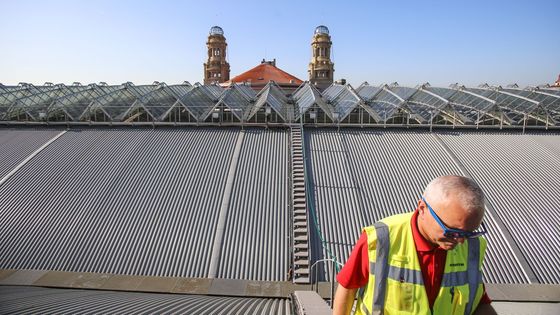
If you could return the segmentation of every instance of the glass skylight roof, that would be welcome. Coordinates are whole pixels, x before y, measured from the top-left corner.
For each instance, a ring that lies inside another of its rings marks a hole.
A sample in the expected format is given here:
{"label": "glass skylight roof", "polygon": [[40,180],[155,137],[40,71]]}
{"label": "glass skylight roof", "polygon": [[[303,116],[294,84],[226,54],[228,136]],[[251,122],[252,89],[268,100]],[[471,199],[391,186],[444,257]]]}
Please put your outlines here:
{"label": "glass skylight roof", "polygon": [[375,86],[364,83],[355,90],[349,85],[333,84],[322,92],[307,81],[291,94],[275,84],[268,84],[260,91],[255,91],[250,85],[234,84],[226,88],[216,84],[211,85],[191,84],[187,82],[177,85],[156,82],[150,85],[134,85],[128,82],[121,85],[92,84],[83,86],[79,84],[69,85],[64,84],[37,86],[26,84],[11,86],[0,85],[0,120],[7,121],[16,120],[35,121],[61,120],[70,121],[87,121],[102,114],[110,121],[123,121],[138,110],[146,113],[154,122],[163,121],[175,106],[182,106],[197,121],[204,121],[218,105],[226,106],[240,121],[247,121],[265,106],[269,106],[285,122],[297,121],[301,116],[312,108],[317,108],[333,121],[342,121],[355,109],[364,109],[378,123],[385,123],[397,115],[405,114],[419,123],[428,123],[437,115],[460,124],[480,124],[493,119],[501,124],[514,125],[526,124],[527,119],[542,125],[560,125],[560,89],[544,87],[529,87],[523,88],[513,85],[506,87],[483,85],[476,87],[467,87],[456,84],[449,87],[432,87],[428,83],[412,88],[396,84]]}

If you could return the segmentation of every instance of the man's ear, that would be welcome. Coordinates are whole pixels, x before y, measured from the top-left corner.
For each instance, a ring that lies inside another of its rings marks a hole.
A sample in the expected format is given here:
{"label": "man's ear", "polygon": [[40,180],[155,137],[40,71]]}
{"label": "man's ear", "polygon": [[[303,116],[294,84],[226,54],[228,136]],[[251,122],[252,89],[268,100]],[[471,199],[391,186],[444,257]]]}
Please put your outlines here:
{"label": "man's ear", "polygon": [[421,199],[418,200],[417,208],[419,212],[419,214],[423,215],[425,210],[425,206]]}

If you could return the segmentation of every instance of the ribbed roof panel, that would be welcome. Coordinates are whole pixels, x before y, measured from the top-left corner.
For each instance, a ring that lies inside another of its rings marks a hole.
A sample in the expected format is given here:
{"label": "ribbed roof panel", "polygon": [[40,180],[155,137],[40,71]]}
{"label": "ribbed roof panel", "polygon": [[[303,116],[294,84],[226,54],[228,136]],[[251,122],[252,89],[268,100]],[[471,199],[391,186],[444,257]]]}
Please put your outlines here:
{"label": "ribbed roof panel", "polygon": [[[341,262],[345,262],[363,227],[370,225],[387,216],[412,211],[416,208],[417,202],[427,183],[438,176],[448,174],[461,174],[460,170],[446,151],[431,133],[394,131],[387,132],[346,129],[339,131],[332,129],[306,129],[306,140],[311,151],[312,166],[318,221],[329,248]],[[496,231],[489,238],[489,246],[484,271],[485,281],[502,283],[527,282],[520,266],[502,234]],[[331,257],[328,253],[321,251],[315,228],[311,228],[312,234],[314,260]],[[485,218],[488,225],[494,228],[495,223],[491,215]]]}
{"label": "ribbed roof panel", "polygon": [[[560,135],[524,135],[517,133],[458,133],[442,133],[440,136],[467,168],[486,193],[488,201],[492,204],[499,217],[503,221],[540,282],[560,284],[560,267],[557,263],[560,259],[560,236],[559,232],[560,220],[556,214],[560,208],[560,158],[557,151],[550,150],[549,146],[539,142],[558,143]],[[533,247],[538,246],[538,251]]]}
{"label": "ribbed roof panel", "polygon": [[243,146],[240,155],[229,207],[219,272],[219,277],[225,278],[246,279],[268,281],[285,281],[289,266],[289,248],[288,207],[289,203],[288,168],[289,157],[288,152],[288,134],[286,130],[247,129],[245,133]]}
{"label": "ribbed roof panel", "polygon": [[0,218],[0,238],[3,242],[0,254],[0,269],[32,269],[141,275],[190,277],[206,277],[218,214],[238,129],[213,129],[199,128],[154,130],[130,129],[102,130],[71,130],[50,145],[29,162],[0,187],[0,202],[3,206]]}
{"label": "ribbed roof panel", "polygon": [[61,132],[61,130],[45,129],[6,129],[0,128],[0,179],[3,178],[30,155],[51,139]]}
{"label": "ribbed roof panel", "polygon": [[538,134],[528,135],[531,139],[542,145],[555,154],[559,157],[560,157],[560,136],[557,134],[552,133],[554,134]]}
{"label": "ribbed roof panel", "polygon": [[93,290],[61,289],[51,288],[13,286],[0,286],[0,314],[12,313],[71,314],[77,313],[84,314],[182,314],[237,314],[291,314],[289,299],[228,297],[195,295],[142,293]]}

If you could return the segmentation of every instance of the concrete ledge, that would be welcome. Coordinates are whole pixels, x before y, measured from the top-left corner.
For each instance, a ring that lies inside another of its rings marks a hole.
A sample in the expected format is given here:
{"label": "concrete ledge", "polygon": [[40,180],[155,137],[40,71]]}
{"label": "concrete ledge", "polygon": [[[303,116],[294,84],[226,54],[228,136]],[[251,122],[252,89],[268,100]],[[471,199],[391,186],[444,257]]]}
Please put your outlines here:
{"label": "concrete ledge", "polygon": [[95,273],[87,273],[56,271],[34,270],[0,270],[0,285],[17,285],[83,289],[93,289],[138,292],[167,293],[225,296],[259,297],[280,298],[286,298],[296,290],[310,290],[310,285],[296,285],[286,281],[282,282],[240,280],[236,279],[224,279],[165,277],[122,275]]}
{"label": "concrete ledge", "polygon": [[32,285],[41,286],[74,288],[95,289],[100,289],[103,285],[111,276],[108,274],[80,273],[53,271],[49,271],[44,273],[42,277],[36,280]]}
{"label": "concrete ledge", "polygon": [[125,275],[113,275],[105,281],[99,289],[120,291],[137,290],[138,286],[139,286],[143,279],[142,277]]}
{"label": "concrete ledge", "polygon": [[155,277],[149,276],[151,277],[141,277],[142,279],[138,286],[137,286],[135,290],[145,292],[159,292],[172,293],[172,291],[176,286],[177,282],[179,278],[165,277]]}
{"label": "concrete ledge", "polygon": [[176,285],[173,290],[173,293],[192,294],[207,294],[209,291],[213,281],[212,279],[198,278],[179,278],[176,283]]}
{"label": "concrete ledge", "polygon": [[296,291],[291,295],[293,303],[293,307],[295,310],[295,314],[316,315],[331,314],[332,311],[329,305],[324,301],[322,297],[313,291]]}
{"label": "concrete ledge", "polygon": [[493,301],[497,301],[536,302],[560,302],[560,285],[534,284],[486,284],[485,286],[488,294]]}
{"label": "concrete ledge", "polygon": [[498,315],[541,315],[560,314],[560,304],[556,303],[520,302],[493,302],[492,305],[496,311]]}
{"label": "concrete ledge", "polygon": [[18,270],[11,270],[5,269],[7,270],[0,270],[0,284],[2,280],[8,277],[17,271]]}
{"label": "concrete ledge", "polygon": [[49,271],[33,270],[2,270],[0,273],[7,274],[7,277],[6,277],[0,281],[0,285],[34,285],[35,282],[46,274]]}
{"label": "concrete ledge", "polygon": [[[296,291],[312,291],[310,285],[299,285],[286,281],[273,282],[269,281],[255,281],[234,279],[161,277],[105,274],[101,273],[86,273],[39,270],[16,270],[0,269],[0,285],[16,285],[109,290],[120,291],[170,293],[204,295],[285,298]],[[560,303],[560,285],[528,284],[486,284],[487,291],[493,301],[518,302],[551,302]],[[330,283],[324,282],[319,284],[319,297],[330,299]]]}

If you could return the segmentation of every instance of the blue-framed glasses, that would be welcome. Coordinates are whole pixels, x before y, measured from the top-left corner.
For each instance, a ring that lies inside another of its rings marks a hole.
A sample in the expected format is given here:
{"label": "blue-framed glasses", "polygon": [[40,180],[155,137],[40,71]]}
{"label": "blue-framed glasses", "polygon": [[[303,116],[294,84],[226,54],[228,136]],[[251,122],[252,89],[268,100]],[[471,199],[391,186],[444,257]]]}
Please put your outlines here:
{"label": "blue-framed glasses", "polygon": [[422,195],[421,197],[422,199],[427,206],[431,214],[443,230],[444,232],[444,236],[448,238],[475,238],[482,235],[488,233],[485,228],[483,223],[481,226],[482,230],[476,231],[468,231],[456,229],[448,228],[440,219],[432,208],[428,203]]}

